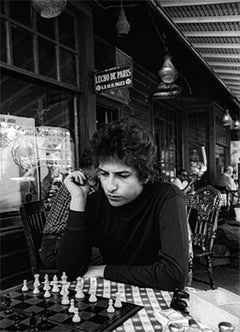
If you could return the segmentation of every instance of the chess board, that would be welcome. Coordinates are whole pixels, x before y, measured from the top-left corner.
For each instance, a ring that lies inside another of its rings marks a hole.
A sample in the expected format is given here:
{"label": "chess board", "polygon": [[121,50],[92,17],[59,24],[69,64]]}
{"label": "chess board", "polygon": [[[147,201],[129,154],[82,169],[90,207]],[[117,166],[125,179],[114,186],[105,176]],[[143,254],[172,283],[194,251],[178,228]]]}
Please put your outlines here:
{"label": "chess board", "polygon": [[[1,295],[0,300],[0,331],[13,331],[17,330],[24,331],[29,331],[31,313],[34,312],[36,317],[38,330],[63,332],[78,331],[87,331],[91,332],[110,331],[114,330],[117,326],[121,325],[129,318],[139,311],[143,307],[132,303],[122,301],[122,308],[116,309],[114,313],[108,313],[106,309],[107,309],[109,302],[109,298],[100,296],[97,293],[97,302],[91,304],[88,299],[90,295],[84,289],[85,298],[81,299],[77,299],[74,297],[75,293],[75,286],[71,285],[69,289],[69,299],[74,298],[75,300],[75,306],[79,308],[79,314],[82,320],[78,323],[73,323],[72,320],[73,314],[68,313],[69,305],[62,305],[61,300],[62,296],[58,294],[52,294],[50,298],[44,298],[43,293],[44,295],[43,287],[40,288],[40,294],[36,295],[33,294],[33,285],[30,283],[28,292],[22,292],[20,287],[9,291],[11,298],[11,305],[14,311],[13,313],[7,315],[4,311],[6,306],[5,301],[6,292]],[[43,330],[42,326],[42,316],[47,317],[47,322]],[[16,321],[16,316],[17,314],[20,326],[20,329],[16,329],[14,325]]]}

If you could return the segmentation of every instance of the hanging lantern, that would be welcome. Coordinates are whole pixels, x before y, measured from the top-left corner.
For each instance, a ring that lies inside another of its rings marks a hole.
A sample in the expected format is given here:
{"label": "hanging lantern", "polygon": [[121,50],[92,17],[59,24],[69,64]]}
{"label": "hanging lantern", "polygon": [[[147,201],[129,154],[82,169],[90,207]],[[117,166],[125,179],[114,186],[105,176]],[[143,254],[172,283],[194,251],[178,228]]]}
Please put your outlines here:
{"label": "hanging lantern", "polygon": [[233,125],[233,129],[240,129],[240,121],[238,120],[236,120]]}
{"label": "hanging lantern", "polygon": [[176,78],[177,80],[178,75],[177,71],[174,66],[171,60],[171,56],[168,54],[167,54],[164,59],[164,63],[162,67],[159,71],[159,75],[163,82],[169,84],[175,82]]}
{"label": "hanging lantern", "polygon": [[131,27],[130,26],[129,22],[128,22],[122,5],[121,7],[118,18],[117,22],[115,26],[116,34],[117,32],[117,37],[122,37],[126,36],[129,32]]}
{"label": "hanging lantern", "polygon": [[57,16],[66,9],[67,0],[32,0],[33,6],[35,10],[39,13],[41,17],[46,18],[52,18]]}
{"label": "hanging lantern", "polygon": [[230,114],[229,115],[229,111],[227,108],[226,111],[223,117],[223,121],[222,119],[223,126],[231,126],[231,125],[233,121]]}

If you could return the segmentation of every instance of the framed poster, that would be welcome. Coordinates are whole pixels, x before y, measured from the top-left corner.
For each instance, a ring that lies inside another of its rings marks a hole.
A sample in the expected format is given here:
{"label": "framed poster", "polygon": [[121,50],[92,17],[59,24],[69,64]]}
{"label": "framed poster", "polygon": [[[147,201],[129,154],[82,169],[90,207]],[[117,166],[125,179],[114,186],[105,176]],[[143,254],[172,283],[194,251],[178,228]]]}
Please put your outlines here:
{"label": "framed poster", "polygon": [[0,186],[1,190],[0,195],[0,213],[16,211],[19,211],[19,206],[28,200],[35,200],[39,199],[39,179],[38,156],[35,132],[35,120],[31,118],[18,117],[4,114],[5,115],[0,115]]}

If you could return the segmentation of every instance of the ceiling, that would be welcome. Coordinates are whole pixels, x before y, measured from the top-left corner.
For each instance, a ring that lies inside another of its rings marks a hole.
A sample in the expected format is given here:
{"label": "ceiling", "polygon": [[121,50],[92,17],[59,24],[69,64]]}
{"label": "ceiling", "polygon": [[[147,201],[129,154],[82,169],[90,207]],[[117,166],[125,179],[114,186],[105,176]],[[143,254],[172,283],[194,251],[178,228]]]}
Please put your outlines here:
{"label": "ceiling", "polygon": [[220,82],[228,91],[239,106],[240,100],[240,0],[159,0],[149,0],[156,5],[161,14],[166,16],[180,35],[198,56],[201,60],[214,74]]}

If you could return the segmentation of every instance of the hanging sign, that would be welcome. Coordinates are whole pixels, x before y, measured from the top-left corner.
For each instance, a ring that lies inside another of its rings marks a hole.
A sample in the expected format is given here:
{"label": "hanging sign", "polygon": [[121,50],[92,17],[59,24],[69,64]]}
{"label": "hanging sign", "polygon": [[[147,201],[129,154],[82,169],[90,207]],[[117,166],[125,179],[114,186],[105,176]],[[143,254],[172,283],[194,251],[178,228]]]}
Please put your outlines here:
{"label": "hanging sign", "polygon": [[97,93],[99,93],[103,91],[114,89],[127,88],[132,86],[133,76],[132,71],[133,73],[132,66],[130,65],[123,65],[125,66],[116,67],[104,70],[105,71],[99,71],[94,75],[95,91]]}

